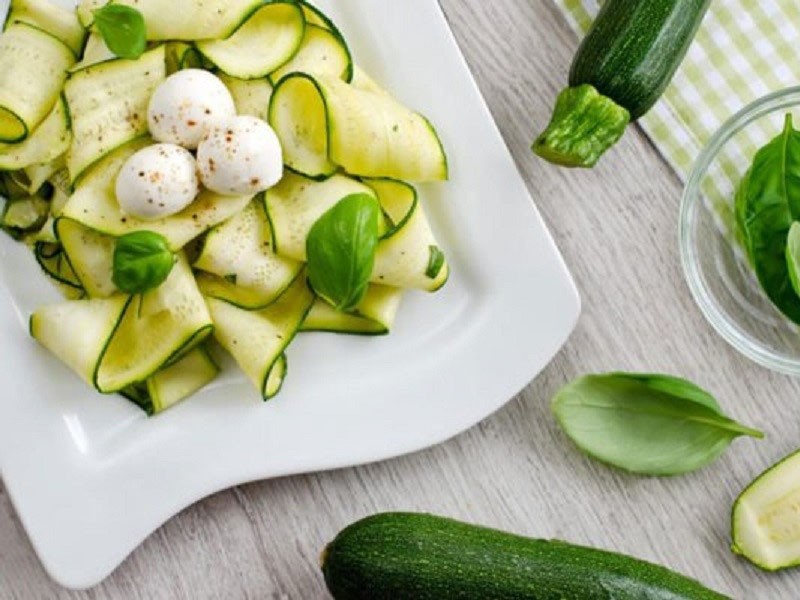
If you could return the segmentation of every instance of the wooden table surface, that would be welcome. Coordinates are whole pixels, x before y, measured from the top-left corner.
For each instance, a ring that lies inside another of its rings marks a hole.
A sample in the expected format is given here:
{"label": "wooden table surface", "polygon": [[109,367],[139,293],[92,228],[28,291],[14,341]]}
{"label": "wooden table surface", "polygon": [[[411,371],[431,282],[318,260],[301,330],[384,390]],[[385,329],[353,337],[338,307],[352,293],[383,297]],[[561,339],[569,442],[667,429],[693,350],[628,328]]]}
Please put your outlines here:
{"label": "wooden table surface", "polygon": [[[98,587],[84,592],[68,592],[52,582],[41,567],[5,493],[0,486],[0,598],[38,599],[61,598],[270,598],[313,599],[326,597],[318,566],[319,552],[338,530],[366,514],[395,509],[429,511],[535,536],[553,537],[633,554],[684,572],[736,598],[774,600],[800,598],[800,572],[765,575],[729,552],[729,513],[734,498],[757,473],[800,445],[799,386],[796,380],[771,373],[739,356],[713,332],[693,303],[680,271],[676,229],[681,185],[645,137],[633,128],[594,171],[562,171],[535,158],[528,149],[534,133],[548,120],[552,100],[564,82],[577,39],[548,0],[441,0],[444,10],[509,147],[582,292],[584,311],[575,333],[548,368],[506,407],[469,431],[438,447],[388,462],[346,470],[260,482],[231,489],[197,503],[159,529]],[[693,475],[664,479],[634,477],[611,470],[584,457],[562,436],[549,412],[549,399],[561,385],[580,374],[617,369],[670,372],[691,378],[715,393],[731,416],[766,430],[766,441],[738,440],[718,462]]]}

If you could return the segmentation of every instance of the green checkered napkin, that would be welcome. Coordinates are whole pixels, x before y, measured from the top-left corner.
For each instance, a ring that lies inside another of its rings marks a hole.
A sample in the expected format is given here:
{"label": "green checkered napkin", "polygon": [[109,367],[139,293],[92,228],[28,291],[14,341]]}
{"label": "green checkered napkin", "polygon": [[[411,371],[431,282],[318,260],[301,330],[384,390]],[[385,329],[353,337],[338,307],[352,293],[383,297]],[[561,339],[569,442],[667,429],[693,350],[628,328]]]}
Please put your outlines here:
{"label": "green checkered napkin", "polygon": [[[644,130],[684,181],[688,178],[694,161],[713,133],[733,114],[750,102],[771,92],[800,84],[800,2],[796,0],[713,0],[709,11],[685,60],[659,103],[639,121]],[[752,157],[756,149],[780,132],[781,125],[779,121],[776,129],[750,132],[745,136],[736,136],[734,153],[741,158],[720,174],[717,193],[728,195],[746,164]],[[588,29],[600,3],[596,0],[554,0],[577,33],[582,36]]]}

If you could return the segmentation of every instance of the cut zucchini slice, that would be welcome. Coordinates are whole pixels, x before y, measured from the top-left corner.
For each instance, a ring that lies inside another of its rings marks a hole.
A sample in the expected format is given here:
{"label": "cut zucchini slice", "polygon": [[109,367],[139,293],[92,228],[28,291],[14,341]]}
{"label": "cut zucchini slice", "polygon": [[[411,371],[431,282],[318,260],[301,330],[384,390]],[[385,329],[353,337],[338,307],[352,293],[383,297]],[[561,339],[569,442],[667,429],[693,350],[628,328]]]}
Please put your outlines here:
{"label": "cut zucchini slice", "polygon": [[72,182],[76,182],[85,172],[87,168],[115,149],[130,141],[147,133],[147,109],[150,98],[155,89],[166,77],[165,57],[163,45],[144,53],[139,59],[134,61],[118,59],[90,66],[74,73],[65,85],[65,92],[72,121],[73,141],[67,154],[67,163]]}
{"label": "cut zucchini slice", "polygon": [[85,226],[74,220],[66,218],[58,218],[55,224],[56,235],[62,246],[67,259],[77,279],[90,297],[107,297],[119,292],[112,280],[113,270],[113,256],[116,243],[116,239],[110,236],[104,235]]}
{"label": "cut zucchini slice", "polygon": [[273,229],[275,251],[282,256],[301,261],[306,261],[306,239],[313,224],[329,209],[347,195],[362,193],[378,198],[371,188],[354,179],[341,175],[335,175],[323,181],[316,181],[291,173],[286,173],[280,182],[265,193],[265,203],[268,217]]}
{"label": "cut zucchini slice", "polygon": [[[23,142],[15,144],[0,144],[0,169],[7,170],[23,169],[45,163],[50,163],[63,154],[68,149],[71,139],[69,124],[69,119],[64,98],[59,97],[50,113],[45,119]],[[30,174],[26,173],[31,181],[30,192],[35,193],[41,185],[52,173],[46,174],[43,178],[35,180]]]}
{"label": "cut zucchini slice", "polygon": [[269,76],[270,81],[274,83],[290,73],[301,72],[313,75],[328,75],[347,81],[352,75],[352,60],[347,47],[343,39],[327,29],[313,25],[307,25],[302,44],[292,59]]}
{"label": "cut zucchini slice", "polygon": [[98,232],[116,237],[135,231],[145,229],[157,232],[166,237],[172,250],[179,250],[197,236],[241,211],[251,200],[253,196],[222,196],[206,190],[202,191],[196,200],[179,213],[157,221],[142,221],[122,213],[115,195],[116,178],[124,162],[139,149],[151,143],[148,138],[140,138],[111,153],[86,174],[62,211],[62,216],[72,219]]}
{"label": "cut zucchini slice", "polygon": [[251,380],[266,401],[274,396],[280,388],[286,371],[286,362],[283,353],[298,331],[314,301],[314,296],[307,285],[304,277],[300,275],[278,300],[268,307],[257,311],[246,311],[219,299],[207,298],[209,309],[215,325],[214,335],[218,342],[231,354],[247,377]]}
{"label": "cut zucchini slice", "polygon": [[9,13],[6,23],[22,22],[36,27],[57,38],[70,48],[75,56],[80,56],[86,36],[86,31],[79,21],[76,12],[62,7],[48,0],[11,0]]}
{"label": "cut zucchini slice", "polygon": [[216,378],[219,369],[207,351],[201,345],[173,364],[157,372],[146,381],[146,386],[150,403],[149,414],[157,414],[175,405],[198,391]]}
{"label": "cut zucchini slice", "polygon": [[30,196],[24,198],[8,201],[5,206],[0,224],[5,229],[10,231],[13,235],[18,236],[25,233],[36,231],[42,227],[46,221],[49,210],[49,206],[48,202],[39,196]]}
{"label": "cut zucchini slice", "polygon": [[81,60],[70,68],[70,74],[84,69],[90,66],[113,60],[117,60],[117,56],[108,48],[100,33],[93,32],[88,36]]}
{"label": "cut zucchini slice", "polygon": [[392,96],[360,67],[356,65],[354,68],[353,79],[352,77],[351,85],[356,88],[370,93],[387,96]]}
{"label": "cut zucchini slice", "polygon": [[104,6],[109,3],[109,0],[78,0],[76,14],[81,25],[88,30],[94,22],[94,11]]}
{"label": "cut zucchini slice", "polygon": [[770,571],[800,565],[800,517],[796,508],[800,503],[800,452],[796,452],[783,459],[760,475],[743,491],[734,504],[732,514],[732,551],[745,557],[760,568]]}
{"label": "cut zucchini slice", "polygon": [[314,179],[325,179],[337,172],[338,166],[328,159],[328,127],[326,99],[315,79],[305,74],[292,74],[279,81],[273,91],[268,112],[268,120],[281,141],[285,165],[294,172]]}
{"label": "cut zucchini slice", "polygon": [[32,316],[30,322],[31,335],[74,371],[85,381],[92,384],[98,359],[130,301],[130,297],[117,296],[105,299],[79,300],[41,307]]}
{"label": "cut zucchini slice", "polygon": [[369,177],[385,177],[422,182],[448,179],[447,159],[438,136],[432,126],[423,116],[408,109],[387,95],[374,93],[357,88],[331,76],[321,75],[314,77],[304,73],[292,73],[276,84],[270,105],[269,120],[282,142],[286,164],[295,171],[317,177],[333,173],[333,165],[340,165],[348,174]]}
{"label": "cut zucchini slice", "polygon": [[295,2],[278,0],[263,5],[255,12],[227,39],[203,41],[197,43],[198,50],[226,74],[243,79],[252,79],[265,77],[289,61],[297,52],[303,42],[305,27],[305,20],[302,9]]}
{"label": "cut zucchini slice", "polygon": [[299,0],[299,3],[302,7],[307,25],[311,25],[325,29],[335,35],[347,53],[347,62],[349,66],[349,72],[345,73],[343,79],[349,83],[352,79],[355,67],[349,47],[344,37],[338,28],[330,18],[319,9],[308,2],[304,0]]}
{"label": "cut zucchini slice", "polygon": [[[53,191],[54,197],[59,194],[59,203],[63,192],[61,177],[66,174],[64,167],[65,163],[63,154],[48,162],[33,164],[23,169],[25,175],[29,182],[28,190],[31,194],[35,194],[41,190],[45,184],[49,184],[53,186]],[[27,141],[19,145],[24,145]]]}
{"label": "cut zucchini slice", "polygon": [[263,308],[277,299],[297,277],[303,268],[303,263],[280,257],[273,251],[271,228],[264,211],[263,203],[259,199],[253,201],[241,212],[208,233],[199,256],[193,266],[217,277],[200,277],[198,283],[204,295],[224,300],[241,307],[250,309]]}
{"label": "cut zucchini slice", "polygon": [[67,70],[76,60],[70,48],[53,36],[36,27],[23,23],[12,23],[0,36],[0,142],[14,143],[24,140],[45,118],[51,111],[57,100],[67,75]]}
{"label": "cut zucchini slice", "polygon": [[246,22],[252,13],[264,4],[264,0],[114,0],[115,4],[129,5],[141,12],[147,25],[147,40],[161,41],[174,40],[182,41],[215,40],[227,38]]}
{"label": "cut zucchini slice", "polygon": [[38,263],[46,274],[55,281],[80,291],[82,292],[83,288],[80,281],[77,277],[72,269],[68,260],[64,253],[63,249],[59,243],[44,242],[40,241],[35,244],[34,253]]}
{"label": "cut zucchini slice", "polygon": [[435,292],[446,283],[449,275],[449,267],[431,229],[414,187],[406,183],[394,180],[382,179],[368,179],[363,181],[377,194],[384,212],[393,220],[394,225],[379,243],[377,248],[371,281],[404,288],[412,288]]}
{"label": "cut zucchini slice", "polygon": [[190,68],[203,68],[203,63],[202,56],[193,44],[185,42],[169,42],[165,44],[165,55],[167,74],[170,75],[180,70]]}
{"label": "cut zucchini slice", "polygon": [[352,313],[339,312],[323,299],[317,299],[302,326],[302,331],[320,331],[351,334],[370,335],[382,335],[390,332],[402,298],[403,290],[393,287],[371,284],[362,300]]}
{"label": "cut zucchini slice", "polygon": [[232,95],[238,114],[252,116],[267,121],[269,106],[273,88],[268,79],[259,79],[245,80],[232,77],[224,74],[218,75]]}
{"label": "cut zucchini slice", "polygon": [[134,298],[129,304],[97,362],[94,377],[95,387],[102,392],[116,392],[136,382],[145,380],[158,370],[200,343],[214,328],[205,303],[197,287],[189,266],[184,257],[180,255],[168,278],[161,286]]}

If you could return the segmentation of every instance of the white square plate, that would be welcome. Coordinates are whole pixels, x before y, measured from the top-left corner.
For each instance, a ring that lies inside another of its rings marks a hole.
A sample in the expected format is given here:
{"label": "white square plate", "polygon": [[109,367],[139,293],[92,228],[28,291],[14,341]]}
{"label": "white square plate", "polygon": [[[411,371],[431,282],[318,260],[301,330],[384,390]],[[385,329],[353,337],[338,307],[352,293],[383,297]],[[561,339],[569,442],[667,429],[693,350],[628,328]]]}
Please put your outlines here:
{"label": "white square plate", "polygon": [[2,235],[0,241],[0,474],[35,548],[49,574],[61,584],[75,588],[91,586],[105,577],[158,526],[188,505],[216,491],[251,480],[335,468],[384,459],[436,444],[466,429],[499,408],[533,379],[565,342],[581,310],[576,288],[509,155],[435,0],[326,0],[318,3],[343,30],[360,64],[407,104],[428,115],[440,133],[450,158],[452,181],[422,188],[426,209],[453,268],[451,280],[439,294],[408,294],[391,335],[377,338],[303,334],[289,350],[289,374],[281,394],[271,403],[260,403],[251,385],[231,367],[212,387],[152,420],[121,397],[97,395],[28,336],[27,316],[39,305],[57,297],[26,249]]}

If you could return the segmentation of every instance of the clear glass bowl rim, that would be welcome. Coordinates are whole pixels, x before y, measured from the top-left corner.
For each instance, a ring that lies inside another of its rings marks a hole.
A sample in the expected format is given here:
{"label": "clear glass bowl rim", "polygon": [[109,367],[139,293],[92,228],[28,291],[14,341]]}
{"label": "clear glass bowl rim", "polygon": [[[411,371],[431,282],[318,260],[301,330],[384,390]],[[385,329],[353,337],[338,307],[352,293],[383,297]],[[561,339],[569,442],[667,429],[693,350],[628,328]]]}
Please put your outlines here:
{"label": "clear glass bowl rim", "polygon": [[685,278],[696,303],[707,320],[722,338],[741,353],[755,362],[777,372],[800,377],[800,357],[793,359],[778,355],[768,349],[749,340],[719,307],[704,282],[695,255],[694,237],[696,233],[693,228],[702,200],[700,186],[705,175],[720,151],[730,139],[752,122],[775,111],[800,105],[800,85],[769,94],[747,105],[723,124],[710,140],[699,156],[685,185],[681,202],[679,222],[679,242],[681,261]]}

